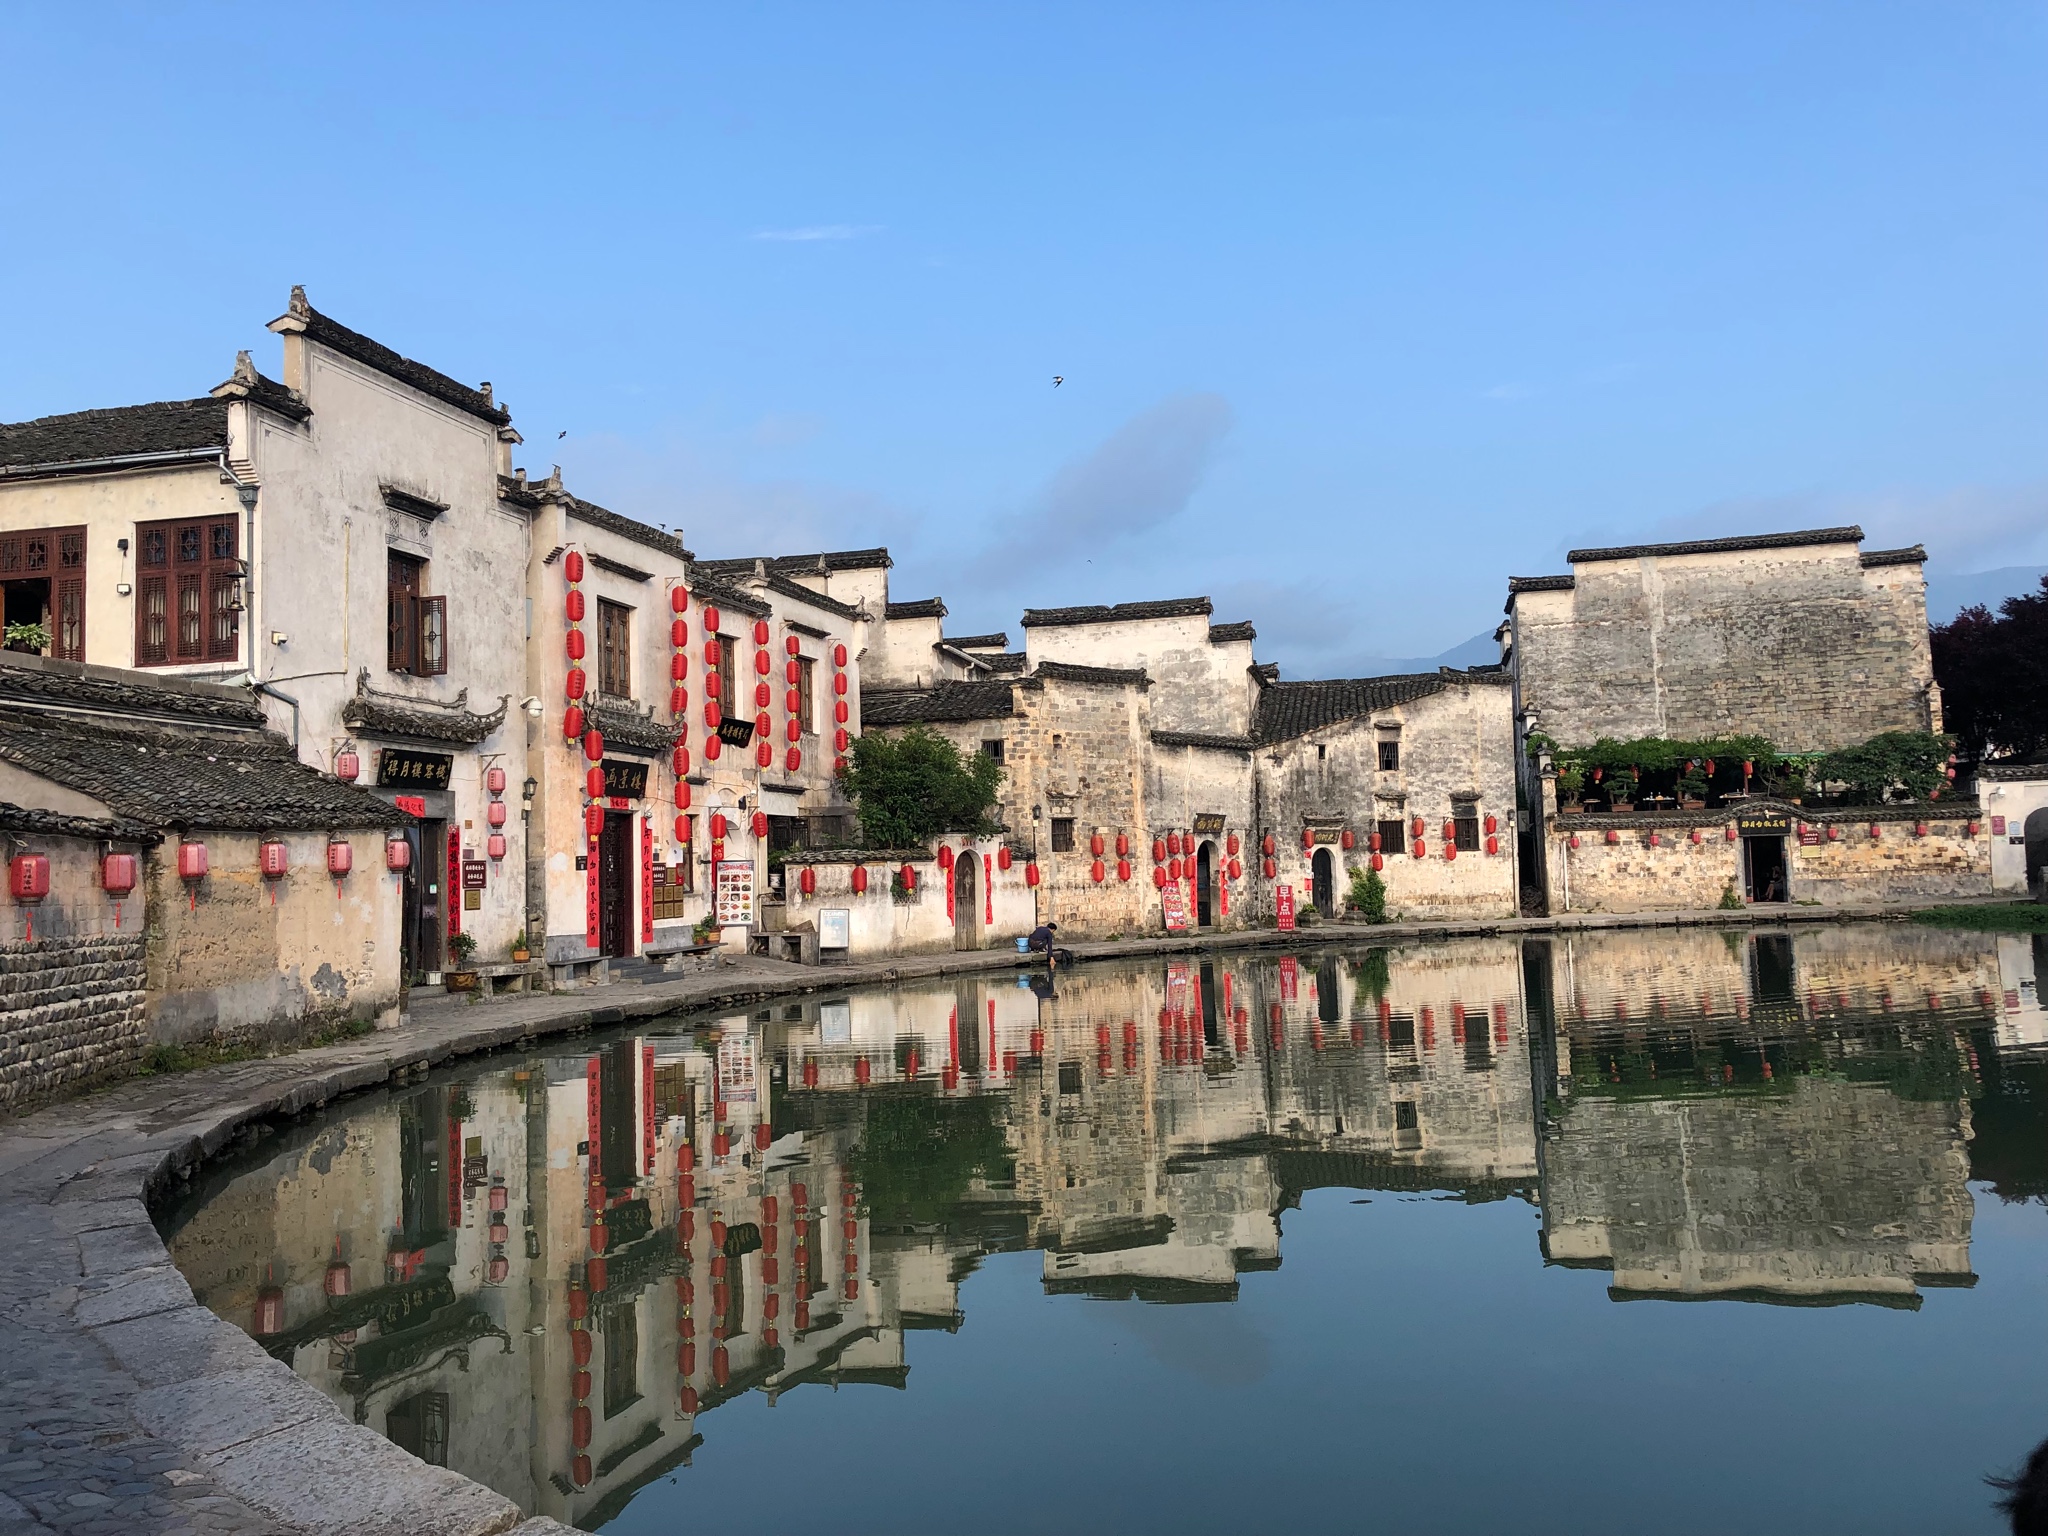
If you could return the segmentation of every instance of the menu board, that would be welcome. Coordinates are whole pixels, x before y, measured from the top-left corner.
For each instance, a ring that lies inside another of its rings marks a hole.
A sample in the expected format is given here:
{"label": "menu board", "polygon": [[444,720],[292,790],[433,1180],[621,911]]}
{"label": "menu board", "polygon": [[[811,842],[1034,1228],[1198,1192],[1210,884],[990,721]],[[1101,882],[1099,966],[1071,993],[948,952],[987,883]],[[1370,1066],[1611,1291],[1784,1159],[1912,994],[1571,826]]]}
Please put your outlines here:
{"label": "menu board", "polygon": [[1165,926],[1170,931],[1184,931],[1189,927],[1187,906],[1184,891],[1179,882],[1170,882],[1160,889]]}
{"label": "menu board", "polygon": [[752,860],[722,860],[716,864],[714,902],[715,920],[720,925],[749,925],[754,921],[755,869]]}

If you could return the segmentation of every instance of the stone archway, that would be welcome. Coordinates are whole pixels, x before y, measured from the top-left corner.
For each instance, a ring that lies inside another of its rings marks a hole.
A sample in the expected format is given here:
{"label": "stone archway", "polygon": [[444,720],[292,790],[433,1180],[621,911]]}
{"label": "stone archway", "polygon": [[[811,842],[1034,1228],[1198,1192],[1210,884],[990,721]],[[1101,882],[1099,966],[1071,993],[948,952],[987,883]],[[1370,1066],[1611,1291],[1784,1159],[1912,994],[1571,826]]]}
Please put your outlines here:
{"label": "stone archway", "polygon": [[1336,856],[1329,847],[1317,847],[1312,858],[1312,897],[1317,911],[1326,920],[1336,917],[1336,881],[1335,876]]}

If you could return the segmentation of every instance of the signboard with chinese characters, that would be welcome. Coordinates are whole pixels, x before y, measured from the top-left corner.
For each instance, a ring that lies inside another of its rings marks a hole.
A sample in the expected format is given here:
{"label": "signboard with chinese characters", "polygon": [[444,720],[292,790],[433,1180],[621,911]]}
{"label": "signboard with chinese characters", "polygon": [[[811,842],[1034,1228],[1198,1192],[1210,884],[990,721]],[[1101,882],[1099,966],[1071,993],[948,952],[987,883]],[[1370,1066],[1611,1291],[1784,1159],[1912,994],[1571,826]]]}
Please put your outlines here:
{"label": "signboard with chinese characters", "polygon": [[381,788],[394,788],[444,790],[448,788],[452,771],[452,755],[386,747],[379,752],[376,784]]}
{"label": "signboard with chinese characters", "polygon": [[716,865],[714,897],[715,920],[720,925],[750,925],[754,919],[755,871],[752,860],[722,860]]}
{"label": "signboard with chinese characters", "polygon": [[1991,819],[1991,831],[1994,836],[2007,835],[2007,818],[2002,815],[1993,815]]}
{"label": "signboard with chinese characters", "polygon": [[461,888],[465,891],[481,891],[487,888],[487,877],[488,867],[485,861],[467,856],[467,850],[461,866]]}
{"label": "signboard with chinese characters", "polygon": [[1160,889],[1165,926],[1170,931],[1185,931],[1189,926],[1187,905],[1183,888],[1179,882],[1170,882]]}
{"label": "signboard with chinese characters", "polygon": [[1224,830],[1226,818],[1222,813],[1204,813],[1193,816],[1192,829],[1197,836],[1211,837],[1221,835]]}
{"label": "signboard with chinese characters", "polygon": [[757,1090],[753,1036],[742,1030],[724,1035],[718,1042],[717,1057],[719,1096],[726,1104],[743,1103],[750,1104],[756,1102]]}
{"label": "signboard with chinese characters", "polygon": [[828,908],[819,910],[818,917],[819,948],[843,950],[850,948],[850,909],[836,909]]}
{"label": "signboard with chinese characters", "polygon": [[637,799],[645,796],[649,768],[646,762],[605,756],[600,765],[604,775],[607,797],[615,799]]}
{"label": "signboard with chinese characters", "polygon": [[1782,812],[1746,811],[1738,814],[1737,826],[1740,833],[1746,836],[1763,836],[1784,835],[1792,829],[1789,814]]}
{"label": "signboard with chinese characters", "polygon": [[1279,884],[1275,889],[1276,913],[1278,931],[1287,932],[1295,931],[1295,913],[1294,894],[1291,884]]}
{"label": "signboard with chinese characters", "polygon": [[755,728],[754,720],[725,715],[717,728],[717,736],[722,743],[729,746],[744,748],[751,743]]}

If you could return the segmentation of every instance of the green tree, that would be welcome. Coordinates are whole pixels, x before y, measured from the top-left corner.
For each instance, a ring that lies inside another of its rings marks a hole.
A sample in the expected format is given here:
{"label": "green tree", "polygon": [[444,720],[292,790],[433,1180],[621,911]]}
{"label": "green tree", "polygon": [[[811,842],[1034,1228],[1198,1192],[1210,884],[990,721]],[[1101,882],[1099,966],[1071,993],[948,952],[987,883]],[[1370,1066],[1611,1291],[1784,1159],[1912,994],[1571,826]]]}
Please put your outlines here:
{"label": "green tree", "polygon": [[991,815],[1002,780],[1003,767],[993,759],[979,754],[964,759],[953,743],[923,727],[914,727],[900,736],[869,734],[854,739],[841,781],[847,795],[855,801],[865,844],[872,848],[914,848],[946,832],[990,833],[998,829]]}
{"label": "green tree", "polygon": [[1935,677],[1941,689],[1944,720],[1974,759],[2005,753],[2027,755],[2048,748],[2048,577],[2043,577],[2039,590],[2005,598],[1996,617],[1982,605],[1965,610],[1949,623],[1932,627],[1931,640]]}
{"label": "green tree", "polygon": [[1894,789],[1903,789],[1908,799],[1923,799],[1944,783],[1951,742],[1946,736],[1911,732],[1886,732],[1857,746],[1821,755],[1811,773],[1817,785],[1844,785],[1843,799],[1850,803],[1882,804]]}
{"label": "green tree", "polygon": [[1358,909],[1368,924],[1381,924],[1387,921],[1385,883],[1379,874],[1369,866],[1360,866],[1353,869],[1348,905]]}

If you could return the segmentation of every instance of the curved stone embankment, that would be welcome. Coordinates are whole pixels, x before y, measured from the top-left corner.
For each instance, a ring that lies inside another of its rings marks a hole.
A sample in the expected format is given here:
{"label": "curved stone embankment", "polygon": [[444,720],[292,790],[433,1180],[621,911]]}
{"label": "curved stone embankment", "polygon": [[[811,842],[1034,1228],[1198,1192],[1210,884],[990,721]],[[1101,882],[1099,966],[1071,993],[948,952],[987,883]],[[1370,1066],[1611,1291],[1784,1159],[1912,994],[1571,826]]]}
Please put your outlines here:
{"label": "curved stone embankment", "polygon": [[[644,988],[421,1005],[406,1027],[344,1044],[167,1078],[138,1079],[0,1123],[0,1530],[34,1533],[257,1532],[546,1536],[567,1530],[448,1470],[426,1466],[371,1429],[351,1423],[328,1398],[196,1301],[150,1221],[151,1200],[264,1123],[309,1112],[348,1095],[459,1057],[686,1009],[744,1005],[770,996],[1016,966],[1015,954],[989,951],[822,969],[755,961]],[[1369,940],[1384,943],[1491,933],[1758,923],[1756,914],[1714,912],[1353,928],[1334,926],[1288,936],[1262,930],[1184,940],[1137,940],[1074,947],[1085,958]],[[1896,915],[1862,910],[1795,909],[1775,919],[1805,921]]]}

